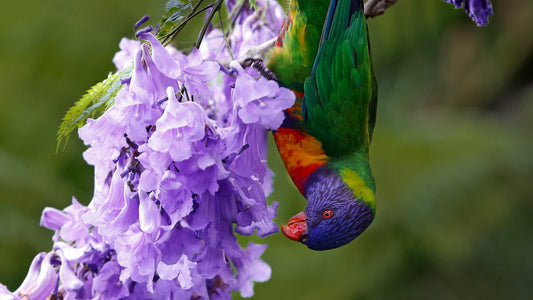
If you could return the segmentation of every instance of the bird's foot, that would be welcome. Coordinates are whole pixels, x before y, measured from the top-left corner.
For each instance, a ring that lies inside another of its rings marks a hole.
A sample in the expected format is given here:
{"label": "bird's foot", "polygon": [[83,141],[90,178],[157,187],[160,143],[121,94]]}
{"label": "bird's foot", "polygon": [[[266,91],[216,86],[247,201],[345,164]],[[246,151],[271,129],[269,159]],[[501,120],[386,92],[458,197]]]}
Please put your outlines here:
{"label": "bird's foot", "polygon": [[262,76],[269,80],[273,80],[277,81],[277,78],[274,73],[267,68],[264,63],[262,59],[252,58],[246,58],[241,65],[245,66],[244,67],[248,66],[253,68],[257,70],[261,76]]}

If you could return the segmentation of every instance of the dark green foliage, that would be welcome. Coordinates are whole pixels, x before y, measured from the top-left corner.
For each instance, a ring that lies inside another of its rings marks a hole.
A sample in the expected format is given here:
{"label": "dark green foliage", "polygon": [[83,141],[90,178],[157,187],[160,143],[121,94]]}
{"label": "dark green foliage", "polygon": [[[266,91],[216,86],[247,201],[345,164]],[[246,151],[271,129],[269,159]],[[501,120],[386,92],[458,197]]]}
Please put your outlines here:
{"label": "dark green foliage", "polygon": [[193,10],[193,0],[169,0],[165,6],[166,11],[162,18],[158,32],[156,37],[162,41],[166,41],[171,39],[176,33],[177,35],[176,29],[187,20],[187,18]]}

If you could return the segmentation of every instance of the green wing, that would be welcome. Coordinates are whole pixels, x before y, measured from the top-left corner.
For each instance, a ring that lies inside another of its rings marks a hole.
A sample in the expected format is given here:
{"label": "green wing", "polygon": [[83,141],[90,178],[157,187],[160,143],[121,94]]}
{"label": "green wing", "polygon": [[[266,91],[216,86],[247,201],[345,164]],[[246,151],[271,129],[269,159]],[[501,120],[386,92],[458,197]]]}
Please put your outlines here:
{"label": "green wing", "polygon": [[322,35],[322,41],[313,68],[311,75],[304,83],[304,101],[302,105],[302,110],[306,126],[310,134],[320,140],[327,155],[333,157],[338,157],[362,150],[367,151],[375,121],[377,94],[377,86],[375,80],[368,42],[368,35],[362,0],[332,0]]}

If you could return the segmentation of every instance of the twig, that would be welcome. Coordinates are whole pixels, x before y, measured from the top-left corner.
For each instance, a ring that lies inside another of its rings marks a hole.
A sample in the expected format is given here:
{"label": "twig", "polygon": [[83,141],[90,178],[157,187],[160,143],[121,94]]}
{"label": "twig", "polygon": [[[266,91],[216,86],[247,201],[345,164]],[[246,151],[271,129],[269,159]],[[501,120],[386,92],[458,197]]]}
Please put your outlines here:
{"label": "twig", "polygon": [[224,40],[229,53],[232,60],[234,60],[234,56],[232,52],[230,44],[228,38],[228,36],[225,31],[224,28],[222,17],[220,10],[218,10],[218,14],[220,23],[221,31],[223,35]]}
{"label": "twig", "polygon": [[251,48],[246,51],[242,56],[242,57],[247,58],[263,58],[266,53],[267,52],[274,46],[276,41],[278,38],[277,36],[261,44]]}
{"label": "twig", "polygon": [[217,10],[219,10],[223,1],[224,0],[217,0],[214,5],[212,9],[208,15],[206,19],[203,27],[202,27],[196,43],[195,44],[195,48],[199,48],[199,47],[208,28]]}
{"label": "twig", "polygon": [[386,9],[397,2],[399,0],[369,0],[365,3],[364,8],[364,12],[366,17],[369,18],[375,17],[380,15],[384,13]]}

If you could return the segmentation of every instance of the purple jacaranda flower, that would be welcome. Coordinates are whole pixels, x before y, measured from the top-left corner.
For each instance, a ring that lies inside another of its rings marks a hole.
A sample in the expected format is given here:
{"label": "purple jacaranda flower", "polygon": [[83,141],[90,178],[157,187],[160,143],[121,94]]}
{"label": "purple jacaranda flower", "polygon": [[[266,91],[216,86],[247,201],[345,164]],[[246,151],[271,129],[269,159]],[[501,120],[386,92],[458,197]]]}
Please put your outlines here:
{"label": "purple jacaranda flower", "polygon": [[[232,61],[231,66],[237,70],[238,76],[235,85],[233,102],[242,108],[237,111],[240,118],[244,123],[259,123],[269,129],[275,129],[279,127],[283,121],[284,115],[281,109],[285,106],[287,102],[294,103],[295,99],[293,92],[285,89],[280,89],[278,83],[274,81],[268,80],[262,77],[256,80],[247,74],[238,63]],[[277,114],[272,114],[276,111],[280,112]]]}
{"label": "purple jacaranda flower", "polygon": [[122,38],[119,44],[121,51],[117,52],[114,57],[113,62],[118,70],[122,70],[129,66],[133,64],[133,59],[136,52],[140,46],[140,41],[127,39],[128,38]]}
{"label": "purple jacaranda flower", "polygon": [[140,30],[137,34],[138,38],[145,40],[149,42],[151,46],[151,50],[153,55],[152,58],[157,69],[159,71],[165,75],[170,78],[176,79],[182,74],[182,69],[179,62],[175,60],[165,48],[150,31],[144,30]]}
{"label": "purple jacaranda flower", "polygon": [[13,293],[23,299],[45,299],[50,295],[56,293],[59,280],[59,277],[55,269],[54,254],[52,253],[40,253],[33,260],[27,276],[19,288]]}
{"label": "purple jacaranda flower", "polygon": [[239,16],[234,29],[236,34],[232,35],[230,40],[233,52],[240,54],[237,57],[246,53],[251,48],[269,40],[277,36],[281,27],[285,13],[277,1],[271,0],[257,0],[258,9],[249,15],[242,14]]}
{"label": "purple jacaranda flower", "polygon": [[189,54],[185,55],[172,47],[166,47],[166,49],[173,59],[180,63],[182,68],[182,72],[176,79],[183,84],[182,87],[186,92],[183,98],[188,101],[192,101],[198,103],[202,106],[205,107],[209,105],[209,101],[214,97],[212,89],[205,86],[207,82],[214,80],[218,76],[219,68],[219,63],[212,61],[204,61],[199,50],[194,47]]}
{"label": "purple jacaranda flower", "polygon": [[493,15],[492,4],[491,6],[490,0],[443,0],[453,4],[458,8],[463,7],[465,11],[479,26],[483,26],[487,24],[489,16]]}
{"label": "purple jacaranda flower", "polygon": [[182,254],[177,262],[169,265],[162,261],[160,261],[157,267],[157,272],[160,278],[164,280],[172,280],[177,279],[179,284],[181,288],[186,290],[191,288],[194,286],[191,274],[191,269],[196,267],[197,262],[190,261],[186,254]]}
{"label": "purple jacaranda flower", "polygon": [[78,244],[88,236],[90,231],[89,225],[88,225],[81,220],[81,216],[85,214],[88,209],[82,205],[73,197],[72,200],[72,205],[66,208],[62,212],[54,208],[45,208],[42,214],[41,222],[41,226],[54,230],[56,234],[53,241],[58,241],[60,237],[63,241],[72,241],[77,240]]}
{"label": "purple jacaranda flower", "polygon": [[10,292],[6,286],[2,284],[0,284],[0,299],[5,300],[21,300],[21,298]]}
{"label": "purple jacaranda flower", "polygon": [[[232,54],[235,59],[241,58],[250,48],[261,44],[277,36],[281,27],[285,14],[282,8],[276,0],[258,0],[256,2],[258,9],[254,11],[249,9],[243,9],[240,14],[234,16],[233,22],[235,26],[233,34],[228,39]],[[231,56],[227,49],[223,33],[218,29],[213,29],[205,37],[200,47],[200,51],[205,59],[222,60]],[[239,1],[226,1],[227,9],[231,12],[235,5]]]}
{"label": "purple jacaranda flower", "polygon": [[111,260],[103,265],[98,275],[93,279],[92,292],[93,297],[100,299],[120,299],[129,295],[129,293],[126,286],[120,281],[119,277],[122,269],[118,262]]}
{"label": "purple jacaranda flower", "polygon": [[66,259],[64,254],[61,248],[54,252],[56,253],[61,261],[59,269],[59,277],[61,282],[64,289],[71,293],[75,293],[82,288],[84,284],[82,280],[76,276],[74,266],[75,263],[78,263],[78,261],[70,261]]}
{"label": "purple jacaranda flower", "polygon": [[[132,66],[131,78],[122,81],[123,85],[108,110],[97,119],[90,119],[79,131],[79,136],[89,148],[83,153],[86,161],[95,168],[94,195],[87,207],[73,199],[71,205],[63,210],[45,208],[40,224],[55,231],[53,251],[36,256],[26,281],[12,294],[0,285],[0,295],[38,299],[53,295],[66,299],[231,299],[231,291],[239,291],[246,297],[253,295],[253,281],[265,281],[270,277],[271,269],[260,257],[267,245],[249,244],[247,248],[240,247],[236,234],[266,236],[279,230],[272,220],[276,215],[277,202],[267,205],[266,197],[272,190],[272,172],[266,164],[267,132],[281,125],[284,110],[294,103],[294,94],[276,83],[261,77],[235,63],[229,64],[229,70],[206,58],[210,56],[230,60],[229,51],[220,48],[221,56],[212,49],[193,49],[187,56],[170,46],[163,47],[148,27],[137,32],[138,41],[122,40],[114,62],[120,70]],[[230,37],[236,53],[274,37],[283,17],[280,6],[271,0],[260,0],[256,13],[246,8],[236,20],[236,29]]]}
{"label": "purple jacaranda flower", "polygon": [[260,259],[260,257],[266,248],[266,245],[259,245],[250,243],[244,253],[245,254],[238,257],[230,257],[235,265],[236,268],[240,270],[239,274],[237,276],[237,282],[241,289],[241,295],[244,297],[251,297],[253,294],[253,285],[252,281],[262,282],[268,280],[271,274],[271,269],[265,262]]}
{"label": "purple jacaranda flower", "polygon": [[138,282],[146,283],[149,292],[153,292],[153,281],[155,274],[157,265],[161,255],[160,250],[156,247],[155,242],[157,239],[157,234],[146,233],[141,230],[139,225],[135,223],[129,230],[114,237],[114,248],[117,254],[117,261],[124,269],[121,271],[120,278],[123,283],[128,279]]}
{"label": "purple jacaranda flower", "polygon": [[206,126],[209,126],[207,117],[202,107],[196,103],[187,101],[180,103],[175,96],[174,91],[171,87],[167,92],[168,99],[166,107],[164,112],[160,119],[155,124],[157,129],[148,141],[148,145],[153,151],[168,153],[168,157],[164,165],[166,169],[171,162],[179,162],[188,159],[192,156],[194,143],[204,138]]}

